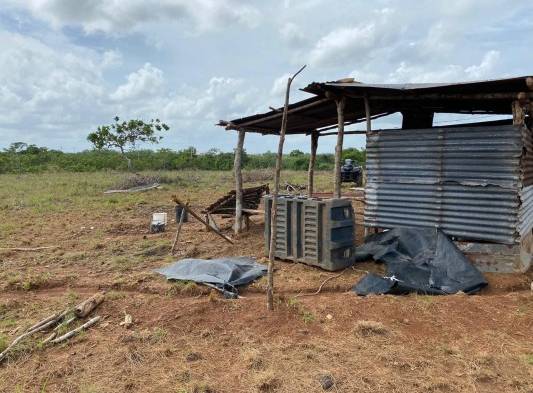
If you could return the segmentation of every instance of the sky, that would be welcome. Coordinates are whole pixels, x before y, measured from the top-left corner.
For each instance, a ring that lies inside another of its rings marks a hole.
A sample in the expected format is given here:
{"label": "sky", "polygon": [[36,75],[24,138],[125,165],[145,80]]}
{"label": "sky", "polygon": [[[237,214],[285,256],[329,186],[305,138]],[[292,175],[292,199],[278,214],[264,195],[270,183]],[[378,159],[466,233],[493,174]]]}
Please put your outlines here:
{"label": "sky", "polygon": [[[329,81],[351,76],[361,82],[447,82],[533,75],[533,0],[275,0],[269,1],[201,0],[0,0],[0,149],[19,141],[71,152],[92,148],[85,136],[100,125],[112,123],[115,116],[148,120],[158,117],[171,127],[158,147],[177,149],[193,146],[202,152],[213,148],[231,152],[236,142],[236,133],[216,126],[216,122],[268,111],[269,106],[281,107],[287,77],[306,63],[306,68],[293,83],[291,102],[311,96],[299,90],[314,81]],[[244,148],[251,153],[277,151],[277,137],[247,134]],[[285,149],[308,151],[310,142],[305,136],[287,136]],[[336,137],[324,137],[319,141],[319,152],[332,152]],[[344,147],[364,147],[364,137],[351,135],[345,138]],[[395,127],[400,119],[394,116],[376,123],[379,128]]]}

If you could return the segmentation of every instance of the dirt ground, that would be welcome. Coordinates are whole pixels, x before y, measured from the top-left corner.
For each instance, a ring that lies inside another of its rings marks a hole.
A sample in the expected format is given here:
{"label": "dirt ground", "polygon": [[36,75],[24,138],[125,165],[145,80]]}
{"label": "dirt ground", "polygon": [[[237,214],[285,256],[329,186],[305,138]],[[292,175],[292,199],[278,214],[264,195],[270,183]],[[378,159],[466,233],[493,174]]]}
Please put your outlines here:
{"label": "dirt ground", "polygon": [[[148,226],[152,212],[165,211],[173,218],[172,193],[188,200],[197,211],[228,191],[233,184],[230,172],[167,172],[157,175],[164,187],[143,193],[105,195],[101,192],[122,182],[124,173],[72,174],[0,175],[0,350],[33,323],[80,301],[101,289],[107,291],[105,302],[93,313],[104,318],[99,324],[62,345],[41,345],[46,333],[21,342],[0,367],[0,392],[206,392],[322,392],[326,384],[334,392],[533,392],[533,307],[532,274],[512,275],[486,274],[490,286],[475,296],[355,296],[349,289],[368,271],[381,271],[382,267],[371,262],[361,263],[326,284],[320,294],[310,296],[331,273],[300,264],[276,262],[276,310],[266,311],[264,278],[240,291],[243,298],[229,301],[207,288],[188,283],[169,283],[151,270],[184,257],[208,258],[243,255],[263,258],[264,246],[262,217],[254,217],[250,231],[235,239],[235,245],[228,244],[192,220],[184,226],[175,257],[169,255],[176,222],[171,222],[166,233],[149,234]],[[245,173],[246,186],[272,182],[267,172],[256,171]],[[331,188],[330,173],[318,172],[317,189],[325,192]],[[284,180],[304,184],[306,173],[284,172]],[[34,252],[8,251],[1,248],[52,246],[56,247]],[[120,325],[126,313],[133,316],[133,326],[128,329]],[[230,219],[218,218],[219,223],[231,237]],[[356,203],[357,221],[361,221],[361,205]]]}

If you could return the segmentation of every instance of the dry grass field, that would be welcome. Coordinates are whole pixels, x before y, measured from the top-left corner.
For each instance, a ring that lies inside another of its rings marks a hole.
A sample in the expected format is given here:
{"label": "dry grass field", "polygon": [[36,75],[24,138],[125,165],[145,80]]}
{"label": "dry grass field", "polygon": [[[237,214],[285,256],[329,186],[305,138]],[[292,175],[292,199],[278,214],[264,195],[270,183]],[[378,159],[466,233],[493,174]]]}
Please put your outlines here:
{"label": "dry grass field", "polygon": [[[163,188],[142,193],[103,195],[103,191],[125,181],[126,174],[111,173],[0,175],[0,248],[57,246],[51,249],[32,252],[0,250],[0,350],[32,324],[103,289],[107,291],[105,302],[94,312],[104,319],[92,328],[65,343],[53,346],[41,344],[46,333],[21,342],[0,366],[0,392],[67,392],[86,393],[109,392],[321,392],[328,381],[331,392],[533,392],[533,293],[530,288],[532,275],[486,275],[490,286],[478,295],[437,297],[415,295],[358,297],[348,290],[367,271],[380,271],[382,267],[371,262],[361,263],[325,285],[321,294],[310,296],[325,279],[335,274],[299,264],[277,262],[275,312],[265,311],[265,278],[242,290],[243,299],[227,300],[207,288],[189,283],[169,283],[152,270],[184,256],[206,258],[243,255],[263,258],[263,218],[254,216],[250,231],[235,239],[235,245],[228,244],[192,220],[184,226],[175,257],[169,255],[176,223],[171,222],[166,233],[150,234],[148,228],[152,212],[165,211],[173,217],[172,193],[189,200],[194,209],[200,210],[233,187],[232,175],[228,172],[189,172],[159,172],[162,182]],[[246,172],[246,186],[272,182],[267,172]],[[317,173],[317,190],[331,190],[330,173]],[[305,183],[305,172],[285,172],[283,181]],[[132,315],[134,324],[128,329],[120,325],[125,313]],[[221,225],[231,237],[230,220],[220,219]]]}

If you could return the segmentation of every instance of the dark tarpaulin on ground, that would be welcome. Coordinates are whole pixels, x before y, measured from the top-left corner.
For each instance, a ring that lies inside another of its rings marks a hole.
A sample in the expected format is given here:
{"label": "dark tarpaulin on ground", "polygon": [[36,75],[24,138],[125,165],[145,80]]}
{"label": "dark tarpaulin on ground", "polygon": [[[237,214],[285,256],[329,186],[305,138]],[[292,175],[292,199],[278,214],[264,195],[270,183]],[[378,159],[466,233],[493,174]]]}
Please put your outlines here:
{"label": "dark tarpaulin on ground", "polygon": [[247,257],[229,257],[209,260],[199,259],[184,259],[173,263],[165,267],[159,269],[155,269],[155,272],[162,274],[169,280],[176,280],[193,281],[211,286],[220,291],[227,297],[234,298],[238,296],[237,286],[248,284],[256,279],[265,275],[267,271],[267,267],[263,265],[256,263],[254,259]]}
{"label": "dark tarpaulin on ground", "polygon": [[357,249],[356,260],[361,261],[372,259],[385,263],[387,267],[386,277],[381,277],[370,273],[363,278],[351,289],[359,295],[376,294],[404,294],[412,292],[440,295],[460,292],[469,293],[475,293],[488,284],[477,268],[472,265],[466,257],[442,231],[432,229],[396,228],[388,231],[368,236],[364,244]]}

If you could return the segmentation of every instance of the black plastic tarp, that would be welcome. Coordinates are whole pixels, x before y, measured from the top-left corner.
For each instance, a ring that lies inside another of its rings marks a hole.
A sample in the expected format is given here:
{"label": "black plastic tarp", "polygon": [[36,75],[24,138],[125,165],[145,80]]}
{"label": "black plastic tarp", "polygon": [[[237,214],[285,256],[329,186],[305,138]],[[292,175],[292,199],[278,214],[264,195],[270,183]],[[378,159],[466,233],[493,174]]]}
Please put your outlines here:
{"label": "black plastic tarp", "polygon": [[155,272],[162,274],[169,280],[177,280],[192,281],[212,286],[224,293],[228,297],[235,297],[238,295],[237,286],[248,284],[254,280],[266,274],[267,270],[266,266],[256,263],[254,259],[247,257],[230,257],[210,260],[198,259],[183,259],[165,267],[159,269],[155,269]]}
{"label": "black plastic tarp", "polygon": [[488,284],[477,268],[472,265],[466,257],[442,231],[433,229],[397,228],[388,231],[368,236],[363,245],[356,249],[356,261],[363,261],[371,259],[385,263],[387,268],[385,278],[371,273],[361,279],[351,290],[361,295],[373,294],[403,294],[414,292],[425,294],[451,294],[459,292],[470,293],[476,292]]}

